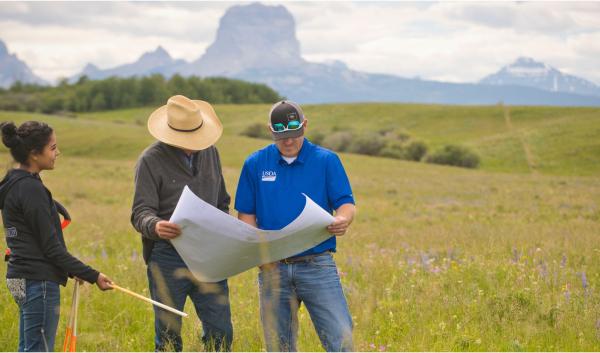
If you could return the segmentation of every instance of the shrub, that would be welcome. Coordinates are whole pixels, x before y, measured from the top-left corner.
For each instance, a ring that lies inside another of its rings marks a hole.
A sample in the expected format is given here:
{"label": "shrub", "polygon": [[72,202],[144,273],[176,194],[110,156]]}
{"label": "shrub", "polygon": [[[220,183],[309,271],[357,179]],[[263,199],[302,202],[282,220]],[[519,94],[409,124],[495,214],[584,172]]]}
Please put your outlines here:
{"label": "shrub", "polygon": [[376,133],[369,133],[360,135],[354,138],[348,148],[349,151],[355,153],[369,155],[378,155],[381,150],[385,147],[385,141],[382,136]]}
{"label": "shrub", "polygon": [[433,154],[427,157],[427,162],[431,163],[456,166],[468,168],[477,168],[480,161],[479,156],[465,147],[454,145],[446,145],[442,150],[438,150]]}
{"label": "shrub", "polygon": [[307,138],[313,143],[319,145],[321,145],[324,139],[325,139],[325,135],[323,132],[319,131],[315,131],[307,134]]}
{"label": "shrub", "polygon": [[407,142],[411,139],[411,134],[404,130],[397,131],[399,130],[391,130],[386,132],[385,131],[384,136],[389,140],[396,140],[402,143],[406,143]]}
{"label": "shrub", "polygon": [[265,124],[258,123],[254,123],[254,124],[248,126],[243,130],[239,134],[248,137],[266,139],[271,139],[272,137],[267,128]]}
{"label": "shrub", "polygon": [[413,161],[419,161],[426,155],[427,151],[427,146],[424,142],[420,141],[413,141],[408,144],[404,150],[404,155],[405,159]]}
{"label": "shrub", "polygon": [[397,159],[404,159],[405,153],[403,144],[397,141],[388,141],[388,142],[384,148],[380,151],[379,155],[383,157],[385,157]]}
{"label": "shrub", "polygon": [[322,146],[331,150],[339,152],[342,152],[346,151],[352,142],[353,136],[351,132],[345,131],[339,131],[331,134],[325,137],[322,142]]}

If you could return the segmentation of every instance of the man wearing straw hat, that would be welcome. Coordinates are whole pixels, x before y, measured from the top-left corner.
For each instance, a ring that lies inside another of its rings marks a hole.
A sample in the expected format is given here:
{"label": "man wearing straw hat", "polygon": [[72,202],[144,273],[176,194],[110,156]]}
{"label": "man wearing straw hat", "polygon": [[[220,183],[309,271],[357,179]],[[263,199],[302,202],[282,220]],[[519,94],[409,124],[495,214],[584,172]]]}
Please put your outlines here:
{"label": "man wearing straw hat", "polygon": [[[186,185],[199,197],[228,214],[230,197],[226,190],[218,151],[214,145],[221,136],[223,128],[212,106],[207,102],[178,95],[170,98],[167,104],[155,110],[149,117],[148,130],[158,141],[149,146],[141,155],[137,162],[135,176],[135,189],[131,219],[133,226],[142,235],[143,251],[152,299],[182,310],[189,295],[204,328],[202,340],[207,350],[230,351],[233,336],[227,280],[216,283],[200,283],[195,280],[170,241],[182,233],[178,225],[168,222]],[[182,351],[181,318],[155,306],[155,350],[160,351],[169,350]]]}
{"label": "man wearing straw hat", "polygon": [[314,247],[296,255],[277,262],[260,266],[259,278],[260,309],[266,344],[268,351],[296,351],[298,324],[297,312],[301,303],[305,304],[323,346],[328,351],[352,351],[352,321],[332,254],[336,249],[336,236],[344,235],[353,219],[355,211],[354,199],[349,181],[339,157],[333,152],[313,144],[303,136],[308,122],[299,105],[290,101],[281,101],[274,104],[269,115],[269,127],[275,143],[254,153],[246,159],[239,180],[235,204],[239,219],[260,229],[273,230],[282,229],[296,218],[302,211],[305,205],[305,194],[330,213],[335,212],[334,222],[326,228],[332,236]]}

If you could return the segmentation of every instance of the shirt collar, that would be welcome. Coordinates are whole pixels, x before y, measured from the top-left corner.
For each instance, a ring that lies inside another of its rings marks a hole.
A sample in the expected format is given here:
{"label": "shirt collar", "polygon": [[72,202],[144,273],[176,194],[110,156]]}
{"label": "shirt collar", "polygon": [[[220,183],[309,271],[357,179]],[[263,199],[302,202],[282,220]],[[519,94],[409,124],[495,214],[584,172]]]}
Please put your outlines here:
{"label": "shirt collar", "polygon": [[[194,174],[194,164],[196,160],[197,156],[200,151],[196,151],[189,156],[180,148],[161,142],[159,143],[171,153],[173,154],[171,155],[180,161],[179,165],[186,171],[190,173]],[[191,161],[191,166],[190,164]]]}
{"label": "shirt collar", "polygon": [[[304,138],[302,146],[297,156],[296,160],[290,164],[292,164],[299,163],[304,164],[309,153],[310,149],[312,149],[313,145],[307,138]],[[287,161],[284,160],[276,145],[274,143],[273,145],[277,153],[278,159],[279,157],[278,162],[283,165],[288,165]]]}

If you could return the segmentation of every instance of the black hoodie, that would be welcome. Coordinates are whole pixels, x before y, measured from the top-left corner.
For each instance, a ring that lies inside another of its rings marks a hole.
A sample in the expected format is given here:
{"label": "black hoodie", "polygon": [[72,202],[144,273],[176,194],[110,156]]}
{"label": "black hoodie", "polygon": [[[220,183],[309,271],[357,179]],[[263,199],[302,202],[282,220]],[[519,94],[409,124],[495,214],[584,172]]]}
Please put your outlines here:
{"label": "black hoodie", "polygon": [[56,204],[50,192],[43,184],[38,174],[32,174],[22,169],[11,169],[0,183],[0,207],[2,214],[7,245],[11,251],[7,268],[7,278],[22,278],[34,280],[49,280],[65,285],[68,275],[73,275],[91,283],[96,283],[99,273],[74,257],[67,251],[63,236]]}

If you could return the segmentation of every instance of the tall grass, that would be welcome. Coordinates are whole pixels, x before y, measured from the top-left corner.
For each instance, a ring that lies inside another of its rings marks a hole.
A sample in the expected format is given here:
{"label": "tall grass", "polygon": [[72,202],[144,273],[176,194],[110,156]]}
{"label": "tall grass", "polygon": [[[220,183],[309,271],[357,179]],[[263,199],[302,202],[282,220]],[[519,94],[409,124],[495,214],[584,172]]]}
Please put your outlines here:
{"label": "tall grass", "polygon": [[[511,351],[528,350],[551,351],[596,351],[600,349],[600,204],[600,177],[573,175],[575,170],[589,176],[598,166],[581,165],[589,156],[588,151],[596,151],[595,127],[599,124],[589,109],[531,108],[527,119],[513,111],[512,122],[536,147],[535,137],[552,136],[553,144],[540,141],[539,148],[531,147],[535,158],[546,164],[546,154],[557,156],[555,169],[541,168],[542,173],[530,174],[519,167],[523,152],[507,131],[500,131],[504,123],[502,114],[480,117],[479,127],[471,131],[466,120],[439,122],[447,108],[430,106],[369,105],[358,113],[376,116],[407,110],[397,121],[413,122],[412,133],[442,143],[449,133],[455,141],[468,141],[488,151],[497,167],[476,171],[347,154],[341,154],[355,192],[358,214],[348,233],[339,240],[335,257],[354,322],[355,349],[362,351],[412,350]],[[41,119],[56,127],[61,155],[54,171],[44,172],[42,177],[56,198],[65,204],[74,218],[65,235],[70,251],[113,278],[116,283],[148,296],[145,266],[141,257],[141,241],[129,222],[135,158],[151,140],[144,125],[135,122],[141,111],[128,111],[73,119],[0,113],[0,120]],[[117,292],[101,292],[88,285],[82,289],[78,346],[83,351],[153,351],[153,308]],[[225,122],[225,134],[218,144],[228,188],[233,195],[243,160],[252,151],[263,146],[265,141],[235,136],[247,120],[261,120],[268,106],[217,106],[217,111]],[[256,269],[229,279],[235,351],[259,351],[264,349],[258,309]],[[18,330],[17,307],[6,289],[0,289],[0,350],[11,351],[17,348]],[[201,351],[199,322],[189,301],[185,309],[191,316],[183,321],[184,350]],[[299,349],[307,352],[322,350],[305,308],[300,309]],[[340,123],[338,117],[358,107],[344,106],[308,106],[306,116],[318,116],[329,126]],[[63,339],[72,288],[71,283],[62,292],[62,310],[57,343]],[[557,157],[570,154],[574,135],[582,152],[566,161]],[[450,115],[471,114],[493,108],[458,108]],[[449,128],[464,123],[465,132],[438,130],[443,124]],[[573,120],[559,129],[561,116]],[[321,120],[316,117],[310,123],[317,129]],[[550,125],[564,132],[554,135]],[[4,273],[6,264],[0,263],[0,273]],[[10,160],[5,151],[0,158]],[[506,163],[503,156],[514,156]]]}

